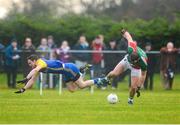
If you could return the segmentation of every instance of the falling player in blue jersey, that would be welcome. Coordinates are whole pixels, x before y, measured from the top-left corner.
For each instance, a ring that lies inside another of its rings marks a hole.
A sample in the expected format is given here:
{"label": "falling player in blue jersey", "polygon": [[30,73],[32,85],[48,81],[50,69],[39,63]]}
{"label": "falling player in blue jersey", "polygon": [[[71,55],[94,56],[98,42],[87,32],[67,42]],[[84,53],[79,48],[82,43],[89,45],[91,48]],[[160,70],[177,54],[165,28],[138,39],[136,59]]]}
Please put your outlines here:
{"label": "falling player in blue jersey", "polygon": [[[94,85],[94,84],[99,86],[100,85],[104,84],[107,80],[104,79],[106,78],[97,78],[92,80],[88,80],[84,81],[80,71],[75,64],[71,63],[64,63],[58,60],[48,60],[41,58],[40,58],[36,55],[32,55],[27,58],[27,61],[30,67],[32,67],[32,68],[31,72],[27,75],[27,77],[22,80],[18,81],[18,83],[26,83],[24,87],[14,93],[22,93],[26,90],[32,87],[32,86],[35,82],[39,73],[39,72],[48,73],[53,73],[60,74],[64,75],[65,81],[67,83],[67,87],[70,92],[73,92],[78,89],[76,88],[81,88],[81,89]],[[87,65],[80,70],[83,70],[89,67]]]}

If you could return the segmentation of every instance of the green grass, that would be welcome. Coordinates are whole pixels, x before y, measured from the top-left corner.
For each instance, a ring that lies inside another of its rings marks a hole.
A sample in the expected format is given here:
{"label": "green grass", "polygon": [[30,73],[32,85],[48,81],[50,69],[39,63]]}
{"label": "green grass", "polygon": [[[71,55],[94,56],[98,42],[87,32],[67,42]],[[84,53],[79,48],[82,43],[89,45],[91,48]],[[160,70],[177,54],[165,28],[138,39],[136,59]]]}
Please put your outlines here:
{"label": "green grass", "polygon": [[[91,94],[87,89],[71,93],[64,89],[62,95],[58,95],[58,90],[44,90],[42,96],[39,95],[39,91],[34,89],[27,91],[23,94],[19,95],[13,93],[16,89],[7,89],[5,85],[5,76],[1,74],[0,77],[1,84],[0,85],[0,123],[14,123],[18,124],[23,123],[42,123],[46,124],[55,123],[53,124],[59,123],[70,124],[75,123],[83,124],[100,123],[104,124],[123,123],[174,123],[180,123],[180,75],[177,75],[175,81],[174,86],[174,90],[170,91],[163,90],[159,80],[159,75],[155,76],[155,91],[142,91],[141,98],[135,98],[135,102],[133,106],[129,106],[127,103],[128,93],[127,80],[119,84],[119,88],[117,90],[113,90],[109,89],[104,91],[100,90],[95,90],[95,94]],[[108,104],[106,99],[107,95],[112,92],[117,94],[120,100],[120,102],[116,104]]]}

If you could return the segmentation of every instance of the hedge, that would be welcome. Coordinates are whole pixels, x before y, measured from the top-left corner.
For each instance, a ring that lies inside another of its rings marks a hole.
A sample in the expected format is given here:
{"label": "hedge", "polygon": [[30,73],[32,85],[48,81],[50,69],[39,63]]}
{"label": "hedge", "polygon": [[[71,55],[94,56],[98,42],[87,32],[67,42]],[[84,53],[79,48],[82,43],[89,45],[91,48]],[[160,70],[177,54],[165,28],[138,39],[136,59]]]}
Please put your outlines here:
{"label": "hedge", "polygon": [[159,17],[148,21],[140,19],[131,20],[129,21],[123,20],[119,22],[114,21],[109,18],[95,18],[88,16],[68,15],[60,18],[50,17],[46,17],[30,18],[23,15],[18,15],[14,18],[11,18],[0,20],[0,41],[6,45],[10,42],[11,39],[16,38],[19,42],[22,45],[25,38],[28,37],[32,38],[35,45],[38,45],[41,37],[46,37],[49,35],[53,35],[57,43],[60,44],[62,40],[68,40],[72,46],[77,42],[80,35],[84,34],[87,38],[90,43],[98,34],[103,34],[105,37],[105,43],[112,39],[116,39],[117,40],[121,39],[119,32],[120,29],[124,28],[128,29],[130,33],[134,36],[134,39],[138,41],[141,46],[147,41],[152,42],[155,49],[159,49],[161,46],[166,44],[166,42],[170,40],[175,43],[176,46],[180,46],[180,18],[178,18],[172,22],[168,21],[164,18]]}

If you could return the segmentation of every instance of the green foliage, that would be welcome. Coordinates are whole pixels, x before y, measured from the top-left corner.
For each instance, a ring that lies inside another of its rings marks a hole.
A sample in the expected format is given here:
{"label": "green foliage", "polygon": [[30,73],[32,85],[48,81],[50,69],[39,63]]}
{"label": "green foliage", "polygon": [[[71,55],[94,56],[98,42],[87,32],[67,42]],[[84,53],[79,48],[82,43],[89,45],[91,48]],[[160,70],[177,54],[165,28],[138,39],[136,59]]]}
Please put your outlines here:
{"label": "green foliage", "polygon": [[32,37],[34,43],[38,46],[41,37],[47,37],[47,35],[53,35],[58,45],[63,40],[68,40],[72,46],[77,42],[79,36],[83,34],[87,36],[89,43],[99,34],[103,34],[105,37],[105,43],[112,39],[119,39],[121,38],[119,30],[125,28],[129,30],[133,35],[135,40],[137,40],[140,44],[146,41],[151,41],[156,49],[159,49],[163,45],[170,39],[178,45],[180,45],[179,41],[180,37],[180,22],[180,18],[176,17],[178,18],[173,22],[169,22],[164,18],[158,18],[147,21],[141,19],[137,19],[129,21],[121,20],[123,21],[118,22],[106,17],[95,18],[88,16],[83,16],[71,14],[58,18],[47,16],[40,16],[35,18],[31,18],[27,16],[21,15],[17,15],[11,18],[3,19],[5,20],[0,20],[0,27],[1,27],[0,31],[1,37],[0,35],[0,40],[7,44],[7,40],[8,41],[15,37],[19,40],[22,46],[25,37]]}

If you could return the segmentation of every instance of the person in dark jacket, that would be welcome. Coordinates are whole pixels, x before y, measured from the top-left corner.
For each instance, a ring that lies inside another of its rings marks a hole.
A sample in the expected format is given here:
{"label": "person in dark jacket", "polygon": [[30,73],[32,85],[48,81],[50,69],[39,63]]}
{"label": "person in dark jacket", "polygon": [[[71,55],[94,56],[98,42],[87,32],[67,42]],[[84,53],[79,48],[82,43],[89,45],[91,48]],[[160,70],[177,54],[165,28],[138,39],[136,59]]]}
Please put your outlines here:
{"label": "person in dark jacket", "polygon": [[31,71],[31,69],[27,63],[26,64],[27,57],[28,57],[33,54],[35,54],[35,47],[32,43],[32,42],[31,38],[26,38],[25,41],[24,45],[22,47],[22,60],[23,64],[22,62],[23,71],[23,75],[24,77],[28,75],[27,74]]}
{"label": "person in dark jacket", "polygon": [[[94,52],[92,54],[92,61],[94,72],[94,77],[97,77],[102,75],[103,73],[104,75],[104,67],[105,69],[104,62],[105,64],[104,59],[104,55],[102,51],[106,49],[106,47],[104,41],[104,36],[100,34],[100,35],[97,36],[92,42],[92,43],[91,47]],[[104,89],[106,88],[101,88]]]}
{"label": "person in dark jacket", "polygon": [[4,45],[0,43],[0,67],[3,67],[4,61],[3,54],[2,50],[3,51],[5,47],[4,46]]}
{"label": "person in dark jacket", "polygon": [[[106,73],[107,73],[114,69],[114,68],[119,61],[119,58],[120,54],[118,53],[106,53],[105,56],[105,61]],[[118,50],[116,41],[115,40],[111,40],[109,43],[108,47],[107,45],[107,50],[112,51],[116,51]],[[112,89],[116,89],[118,86],[119,77],[115,77],[114,79],[113,77],[112,84]]]}
{"label": "person in dark jacket", "polygon": [[153,83],[154,85],[153,79],[156,62],[156,59],[154,58],[156,58],[154,54],[150,53],[148,53],[152,50],[152,46],[151,43],[148,42],[147,44],[146,42],[145,51],[147,54],[148,59],[147,64],[148,62],[147,70],[146,81],[145,79],[144,85],[144,89],[146,89],[147,90],[149,86],[150,91],[151,90],[153,90]]}
{"label": "person in dark jacket", "polygon": [[16,40],[14,40],[16,39],[12,40],[11,44],[5,49],[5,69],[7,73],[7,81],[8,87],[12,88],[16,88],[16,80],[17,72],[18,62],[20,58],[19,54],[18,53],[18,49],[17,45],[18,45]]}
{"label": "person in dark jacket", "polygon": [[[90,54],[88,53],[75,53],[74,52],[73,57],[75,61],[75,63],[77,66],[79,68],[87,64],[90,59]],[[85,36],[83,35],[81,36],[80,37],[78,42],[73,48],[73,50],[90,50],[90,48]]]}

